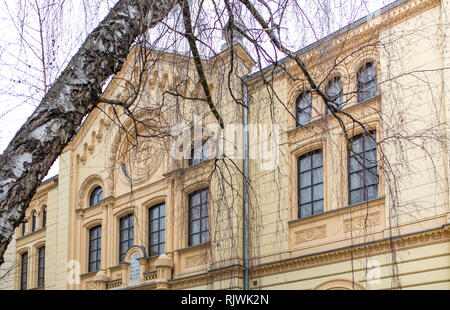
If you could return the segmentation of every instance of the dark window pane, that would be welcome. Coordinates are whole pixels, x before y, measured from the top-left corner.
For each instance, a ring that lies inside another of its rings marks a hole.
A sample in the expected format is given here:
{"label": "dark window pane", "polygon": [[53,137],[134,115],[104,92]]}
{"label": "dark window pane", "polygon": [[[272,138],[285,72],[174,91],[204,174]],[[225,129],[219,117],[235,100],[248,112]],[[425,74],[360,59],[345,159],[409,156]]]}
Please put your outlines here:
{"label": "dark window pane", "polygon": [[363,181],[362,174],[360,173],[355,173],[350,175],[350,189],[355,189],[362,188],[363,186]]}
{"label": "dark window pane", "polygon": [[191,218],[192,220],[196,220],[200,218],[200,206],[196,206],[191,209]]}
{"label": "dark window pane", "polygon": [[313,173],[313,177],[312,175],[313,180],[313,184],[323,183],[323,168],[317,168],[312,171]]}
{"label": "dark window pane", "polygon": [[190,244],[191,246],[194,245],[200,244],[200,234],[193,234],[195,235],[191,235],[190,238]]}
{"label": "dark window pane", "polygon": [[368,186],[367,191],[367,199],[369,200],[374,199],[378,197],[378,186],[376,185],[370,185],[372,186]]}
{"label": "dark window pane", "polygon": [[322,152],[314,152],[312,156],[313,168],[321,167],[323,165],[322,160]]}
{"label": "dark window pane", "polygon": [[311,189],[309,186],[308,188],[302,189],[300,191],[300,200],[301,204],[310,202],[311,200]]}
{"label": "dark window pane", "polygon": [[356,190],[351,190],[350,193],[350,199],[349,203],[352,204],[357,203],[363,201],[363,189],[358,189]]}
{"label": "dark window pane", "polygon": [[316,200],[323,199],[323,184],[313,185],[313,200]]}
{"label": "dark window pane", "polygon": [[307,203],[309,204],[302,204],[301,207],[301,217],[306,217],[312,215],[312,212],[311,207],[312,207],[311,203]]}
{"label": "dark window pane", "polygon": [[319,201],[314,202],[313,207],[313,213],[315,214],[319,214],[323,212],[323,200],[319,200]]}
{"label": "dark window pane", "polygon": [[349,164],[349,172],[361,171],[362,169],[362,165],[359,163],[362,163],[362,159],[361,159],[358,157],[350,157]]}
{"label": "dark window pane", "polygon": [[201,242],[204,243],[209,241],[209,233],[207,230],[206,232],[202,232],[201,235]]}
{"label": "dark window pane", "polygon": [[300,170],[301,172],[310,170],[311,168],[311,158],[308,154],[307,156],[302,156],[300,159]]}
{"label": "dark window pane", "polygon": [[307,172],[300,173],[300,185],[299,183],[300,188],[303,188],[311,185],[311,171],[305,171]]}
{"label": "dark window pane", "polygon": [[192,222],[191,223],[191,233],[196,233],[200,232],[200,220],[196,220]]}

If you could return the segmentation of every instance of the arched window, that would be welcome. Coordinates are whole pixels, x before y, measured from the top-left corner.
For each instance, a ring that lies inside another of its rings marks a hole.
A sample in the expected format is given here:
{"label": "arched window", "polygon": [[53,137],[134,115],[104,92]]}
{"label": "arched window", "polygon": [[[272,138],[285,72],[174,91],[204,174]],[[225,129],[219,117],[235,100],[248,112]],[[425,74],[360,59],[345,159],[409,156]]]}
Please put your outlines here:
{"label": "arched window", "polygon": [[131,213],[122,217],[120,220],[119,226],[120,230],[119,241],[119,261],[121,262],[124,260],[127,250],[133,245],[134,241],[134,214]]}
{"label": "arched window", "polygon": [[360,68],[357,75],[357,99],[358,103],[368,100],[376,96],[376,71],[375,66],[373,62],[368,62]]}
{"label": "arched window", "polygon": [[324,208],[323,179],[323,163],[322,150],[317,150],[303,155],[298,158],[298,200],[299,202],[298,217],[302,218],[322,213]]}
{"label": "arched window", "polygon": [[165,203],[161,203],[155,206],[154,206],[149,209],[149,255],[152,256],[163,254],[165,251]]}
{"label": "arched window", "polygon": [[36,214],[33,210],[32,216],[31,231],[32,232],[34,232],[36,228]]}
{"label": "arched window", "polygon": [[[326,92],[331,101],[329,104],[333,105],[338,110],[342,108],[343,102],[343,88],[340,76],[337,76],[327,82]],[[327,109],[329,115],[331,114],[331,110]]]}
{"label": "arched window", "polygon": [[92,191],[92,192],[90,196],[90,206],[93,206],[99,203],[102,199],[102,188],[99,186]]}
{"label": "arched window", "polygon": [[43,229],[46,225],[47,208],[48,207],[44,207],[42,213],[42,227]]}
{"label": "arched window", "polygon": [[297,98],[296,103],[296,125],[297,127],[306,125],[310,122],[312,114],[312,101],[311,96],[308,92],[304,92]]}

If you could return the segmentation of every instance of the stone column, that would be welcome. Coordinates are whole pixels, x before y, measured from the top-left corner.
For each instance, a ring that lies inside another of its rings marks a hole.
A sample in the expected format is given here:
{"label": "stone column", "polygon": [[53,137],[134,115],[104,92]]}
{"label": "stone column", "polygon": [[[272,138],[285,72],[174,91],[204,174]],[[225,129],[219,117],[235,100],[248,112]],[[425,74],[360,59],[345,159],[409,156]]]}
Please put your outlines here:
{"label": "stone column", "polygon": [[159,257],[155,262],[155,267],[157,271],[157,278],[156,283],[157,289],[168,289],[169,287],[169,281],[172,278],[173,260],[165,254],[163,254],[159,256]]}
{"label": "stone column", "polygon": [[129,265],[131,265],[127,262],[123,262],[121,263],[122,277],[122,287],[127,287],[129,282]]}

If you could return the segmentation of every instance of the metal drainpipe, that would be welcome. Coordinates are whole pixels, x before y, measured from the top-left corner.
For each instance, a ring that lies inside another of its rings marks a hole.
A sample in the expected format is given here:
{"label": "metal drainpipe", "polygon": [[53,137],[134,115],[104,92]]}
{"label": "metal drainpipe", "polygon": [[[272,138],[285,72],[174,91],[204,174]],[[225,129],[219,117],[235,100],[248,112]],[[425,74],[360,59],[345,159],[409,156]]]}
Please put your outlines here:
{"label": "metal drainpipe", "polygon": [[243,227],[243,249],[244,271],[244,290],[249,290],[249,277],[248,254],[249,250],[248,248],[249,226],[249,219],[248,217],[249,213],[248,204],[249,200],[248,189],[249,163],[249,156],[248,133],[248,88],[246,83],[244,81],[243,85],[244,113],[243,112],[244,131],[244,135],[243,139],[244,145],[244,181],[243,185],[244,189],[243,195],[244,201],[243,216],[244,220]]}

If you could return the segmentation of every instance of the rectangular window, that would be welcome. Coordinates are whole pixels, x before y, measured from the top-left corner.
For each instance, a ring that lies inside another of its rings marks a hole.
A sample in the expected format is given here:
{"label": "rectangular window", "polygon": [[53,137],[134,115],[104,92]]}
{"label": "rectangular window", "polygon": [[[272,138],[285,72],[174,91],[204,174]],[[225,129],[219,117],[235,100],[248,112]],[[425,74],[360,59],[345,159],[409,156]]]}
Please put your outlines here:
{"label": "rectangular window", "polygon": [[20,289],[22,290],[26,290],[27,288],[27,277],[28,257],[28,253],[23,253],[21,256],[21,266]]}
{"label": "rectangular window", "polygon": [[40,287],[44,286],[45,272],[45,246],[39,248],[38,255],[38,287]]}
{"label": "rectangular window", "polygon": [[165,251],[165,203],[160,204],[155,206],[149,209],[149,256],[153,256],[163,254]]}
{"label": "rectangular window", "polygon": [[189,195],[189,211],[188,220],[189,224],[188,241],[188,246],[198,245],[209,241],[209,189],[202,189],[194,192]]}
{"label": "rectangular window", "polygon": [[324,208],[323,181],[323,165],[322,150],[316,150],[299,157],[298,162],[298,200],[299,206],[298,213],[298,217],[302,218],[317,214],[322,213]]}
{"label": "rectangular window", "polygon": [[99,225],[95,227],[94,227],[89,230],[89,249],[88,268],[88,272],[92,272],[100,270],[101,254],[101,226]]}
{"label": "rectangular window", "polygon": [[134,241],[134,214],[128,214],[120,219],[120,225],[119,256],[119,261],[121,262],[124,260],[127,250],[133,245]]}
{"label": "rectangular window", "polygon": [[[349,204],[353,204],[374,199],[378,197],[378,185],[377,162],[377,146],[375,141],[368,135],[364,133],[356,136],[351,139],[352,150],[348,150],[348,165],[349,199]],[[371,131],[370,133],[374,138],[376,135],[376,131]]]}

